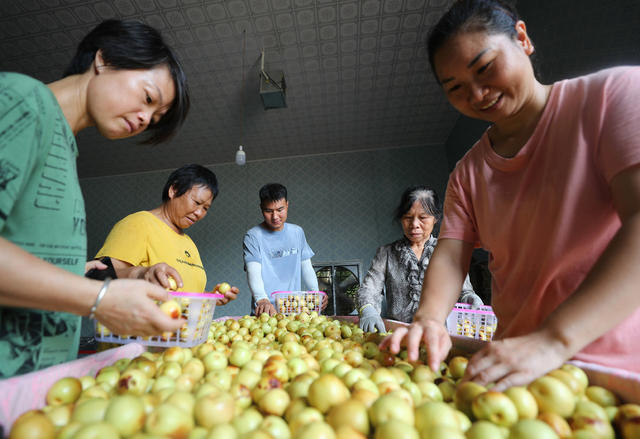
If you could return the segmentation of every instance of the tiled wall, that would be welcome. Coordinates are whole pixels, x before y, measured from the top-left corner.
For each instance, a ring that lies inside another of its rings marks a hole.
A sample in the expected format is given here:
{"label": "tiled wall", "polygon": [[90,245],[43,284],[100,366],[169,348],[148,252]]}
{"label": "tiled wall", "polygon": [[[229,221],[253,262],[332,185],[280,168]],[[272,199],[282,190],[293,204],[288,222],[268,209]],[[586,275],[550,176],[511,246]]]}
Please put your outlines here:
{"label": "tiled wall", "polygon": [[[226,280],[242,289],[239,299],[216,311],[216,316],[245,314],[249,312],[250,297],[242,262],[242,238],[247,229],[262,221],[258,205],[258,189],[267,182],[279,182],[288,187],[290,200],[289,221],[303,226],[309,243],[316,254],[312,261],[360,260],[365,274],[377,247],[401,237],[401,227],[393,223],[391,216],[403,190],[411,184],[428,184],[443,198],[448,172],[447,158],[443,146],[429,146],[326,155],[252,162],[242,167],[232,164],[209,166],[218,176],[220,192],[207,217],[187,231],[198,246],[208,277],[207,287],[212,288],[216,282]],[[96,253],[114,223],[131,212],[153,208],[160,204],[162,188],[171,170],[167,171],[81,180],[86,202],[89,257]]]}

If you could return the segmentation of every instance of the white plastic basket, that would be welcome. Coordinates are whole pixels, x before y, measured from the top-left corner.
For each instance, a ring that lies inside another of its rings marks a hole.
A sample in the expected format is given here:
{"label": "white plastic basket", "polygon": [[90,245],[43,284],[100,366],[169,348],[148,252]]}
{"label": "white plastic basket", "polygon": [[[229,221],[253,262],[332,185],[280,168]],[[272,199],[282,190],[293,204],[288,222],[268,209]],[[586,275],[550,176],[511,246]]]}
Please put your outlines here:
{"label": "white plastic basket", "polygon": [[479,309],[471,309],[471,305],[457,302],[447,318],[446,323],[449,333],[455,335],[459,335],[487,341],[491,340],[497,327],[497,318],[493,312],[491,306],[484,305],[479,307]]}
{"label": "white plastic basket", "polygon": [[191,347],[203,343],[207,340],[209,330],[213,317],[217,300],[225,296],[215,293],[199,293],[173,292],[169,294],[180,304],[182,311],[182,317],[187,320],[184,326],[174,333],[147,337],[135,336],[124,336],[113,334],[107,329],[96,321],[96,330],[95,339],[100,342],[125,344],[134,342],[149,346],[170,347],[174,346]]}
{"label": "white plastic basket", "polygon": [[308,313],[314,311],[320,313],[323,300],[326,293],[322,291],[277,291],[270,294],[274,298],[276,313],[280,313],[285,315],[298,314],[304,312]]}

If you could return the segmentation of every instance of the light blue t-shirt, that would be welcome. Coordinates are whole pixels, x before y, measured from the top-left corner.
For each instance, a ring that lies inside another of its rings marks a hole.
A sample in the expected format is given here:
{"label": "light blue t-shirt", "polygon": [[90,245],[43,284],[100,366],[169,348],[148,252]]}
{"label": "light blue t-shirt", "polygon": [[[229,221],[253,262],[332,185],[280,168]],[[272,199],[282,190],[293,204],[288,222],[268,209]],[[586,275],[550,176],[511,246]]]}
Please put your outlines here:
{"label": "light blue t-shirt", "polygon": [[294,224],[285,223],[283,230],[279,231],[271,231],[262,224],[254,227],[246,233],[243,242],[244,263],[257,262],[261,264],[261,271],[265,289],[269,299],[273,302],[271,293],[275,291],[297,291],[301,289],[301,262],[312,257],[314,253],[307,242],[302,228]]}

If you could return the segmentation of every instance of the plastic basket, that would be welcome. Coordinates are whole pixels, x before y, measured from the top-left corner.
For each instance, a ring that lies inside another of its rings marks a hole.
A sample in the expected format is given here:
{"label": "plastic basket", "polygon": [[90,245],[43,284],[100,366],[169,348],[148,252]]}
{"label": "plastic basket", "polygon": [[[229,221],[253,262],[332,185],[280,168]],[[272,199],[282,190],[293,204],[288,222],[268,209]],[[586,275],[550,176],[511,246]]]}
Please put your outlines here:
{"label": "plastic basket", "polygon": [[323,300],[326,293],[322,291],[277,291],[270,294],[274,299],[276,312],[286,315],[297,314],[304,312],[310,312],[315,311],[320,313]]}
{"label": "plastic basket", "polygon": [[449,334],[459,335],[487,341],[492,339],[494,333],[497,327],[497,319],[490,306],[483,305],[478,309],[472,309],[470,304],[457,303],[456,304],[447,318],[446,322]]}
{"label": "plastic basket", "polygon": [[184,326],[174,333],[166,333],[162,335],[146,337],[136,336],[124,336],[113,334],[104,327],[96,322],[96,330],[95,339],[100,342],[125,344],[134,342],[149,346],[170,347],[175,346],[190,347],[206,342],[213,317],[217,300],[224,297],[222,294],[212,293],[169,292],[173,299],[180,304],[182,311],[182,317],[187,320]]}

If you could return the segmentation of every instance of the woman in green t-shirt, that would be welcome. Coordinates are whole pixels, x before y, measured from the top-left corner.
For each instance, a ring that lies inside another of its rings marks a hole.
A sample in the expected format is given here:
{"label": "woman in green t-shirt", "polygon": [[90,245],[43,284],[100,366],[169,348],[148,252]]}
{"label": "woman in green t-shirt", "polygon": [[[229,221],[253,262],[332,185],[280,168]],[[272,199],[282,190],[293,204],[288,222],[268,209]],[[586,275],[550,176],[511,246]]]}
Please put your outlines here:
{"label": "woman in green t-shirt", "polygon": [[172,50],[165,44],[159,32],[147,25],[133,21],[107,20],[97,26],[80,42],[76,54],[62,79],[46,85],[35,79],[16,73],[0,73],[0,280],[0,378],[24,373],[76,358],[80,332],[80,316],[94,317],[116,333],[148,335],[177,330],[184,322],[171,319],[160,311],[154,302],[168,300],[168,293],[161,287],[142,280],[126,279],[101,282],[83,277],[87,254],[84,204],[76,170],[77,149],[74,135],[93,125],[108,139],[127,138],[149,131],[144,143],[158,143],[169,139],[184,120],[190,107],[184,72]]}

